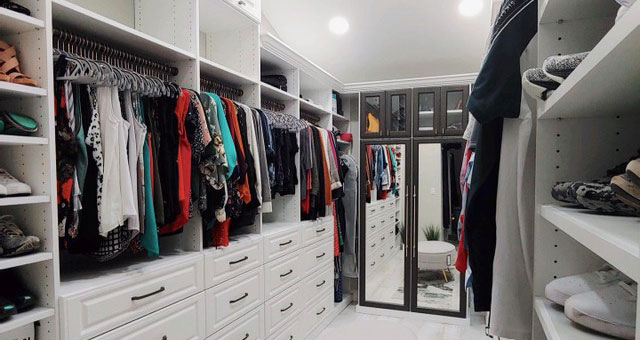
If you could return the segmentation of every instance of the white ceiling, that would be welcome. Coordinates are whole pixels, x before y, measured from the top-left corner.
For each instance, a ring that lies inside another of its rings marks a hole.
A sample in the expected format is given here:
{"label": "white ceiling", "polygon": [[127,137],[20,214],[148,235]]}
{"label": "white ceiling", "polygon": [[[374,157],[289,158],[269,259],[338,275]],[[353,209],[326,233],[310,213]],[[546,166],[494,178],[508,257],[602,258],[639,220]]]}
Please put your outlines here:
{"label": "white ceiling", "polygon": [[[491,0],[484,0],[483,12],[475,18],[465,18],[460,15],[457,8],[460,0],[263,0],[263,15],[272,26],[277,36],[292,48],[320,66],[345,83],[447,75],[477,72],[481,64],[489,31]],[[335,16],[343,16],[350,22],[350,30],[343,36],[334,35],[328,29],[328,21]]]}

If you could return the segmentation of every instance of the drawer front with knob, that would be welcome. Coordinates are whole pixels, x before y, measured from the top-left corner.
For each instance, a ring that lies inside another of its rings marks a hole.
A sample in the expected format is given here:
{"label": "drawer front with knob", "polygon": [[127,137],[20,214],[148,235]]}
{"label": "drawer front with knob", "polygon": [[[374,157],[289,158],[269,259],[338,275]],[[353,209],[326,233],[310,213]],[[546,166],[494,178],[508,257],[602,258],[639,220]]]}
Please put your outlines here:
{"label": "drawer front with knob", "polygon": [[303,300],[302,289],[300,284],[296,284],[265,303],[265,330],[267,337],[269,337],[285,327],[292,320],[298,316],[305,304]]}
{"label": "drawer front with knob", "polygon": [[333,235],[333,224],[323,223],[320,219],[303,227],[302,234],[303,242],[303,246],[308,246],[313,244],[329,236]]}
{"label": "drawer front with knob", "polygon": [[259,307],[264,302],[264,291],[263,287],[264,279],[263,267],[260,267],[217,286],[206,291],[206,295],[207,309],[206,313],[207,321],[207,335],[213,334],[246,313]]}
{"label": "drawer front with knob", "polygon": [[307,278],[304,282],[304,301],[312,301],[316,299],[321,295],[330,290],[333,291],[334,279],[334,269],[332,264],[328,264],[325,269],[321,269],[321,272],[319,274],[315,274]]}
{"label": "drawer front with knob", "polygon": [[305,277],[312,274],[317,272],[319,268],[328,263],[332,263],[333,259],[333,248],[334,246],[332,238],[328,238],[324,240],[316,245],[303,249],[301,256],[304,269],[304,275]]}
{"label": "drawer front with knob", "polygon": [[142,339],[149,340],[201,340],[205,339],[205,303],[204,292],[189,298],[154,313],[132,322],[124,326],[95,338],[93,340],[138,340]]}
{"label": "drawer front with knob", "polygon": [[268,235],[264,237],[264,262],[267,263],[281,257],[294,252],[300,248],[302,242],[300,228],[293,228],[277,233]]}
{"label": "drawer front with knob", "polygon": [[300,281],[303,273],[303,266],[301,260],[300,251],[276,260],[265,265],[265,282],[264,286],[265,292],[265,300],[269,300],[287,288]]}

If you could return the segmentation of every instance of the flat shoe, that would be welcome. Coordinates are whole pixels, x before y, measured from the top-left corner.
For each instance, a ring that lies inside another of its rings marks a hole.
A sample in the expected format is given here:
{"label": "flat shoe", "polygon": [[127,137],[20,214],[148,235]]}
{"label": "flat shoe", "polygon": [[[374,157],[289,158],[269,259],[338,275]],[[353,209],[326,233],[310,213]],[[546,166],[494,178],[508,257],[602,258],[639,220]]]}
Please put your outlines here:
{"label": "flat shoe", "polygon": [[546,100],[551,94],[555,90],[559,87],[560,84],[550,78],[546,76],[541,68],[539,68],[526,70],[523,76],[522,82],[525,92],[534,97],[542,100]]}
{"label": "flat shoe", "polygon": [[551,56],[544,60],[542,68],[545,75],[551,79],[561,84],[578,66],[587,56],[590,52],[583,52],[581,53],[558,56]]}

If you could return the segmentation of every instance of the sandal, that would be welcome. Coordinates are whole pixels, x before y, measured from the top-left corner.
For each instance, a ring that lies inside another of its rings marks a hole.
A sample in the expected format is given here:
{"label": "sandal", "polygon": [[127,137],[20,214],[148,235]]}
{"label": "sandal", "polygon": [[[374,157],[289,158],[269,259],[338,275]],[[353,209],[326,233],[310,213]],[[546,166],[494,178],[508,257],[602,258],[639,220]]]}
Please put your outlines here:
{"label": "sandal", "polygon": [[8,44],[0,39],[0,80],[8,78],[10,79],[3,81],[8,81],[12,83],[31,86],[37,86],[37,81],[21,73],[18,60],[16,57],[17,53],[15,47]]}
{"label": "sandal", "polygon": [[30,16],[31,13],[30,10],[16,3],[12,2],[8,0],[0,0],[0,7],[9,9],[10,10],[23,14]]}

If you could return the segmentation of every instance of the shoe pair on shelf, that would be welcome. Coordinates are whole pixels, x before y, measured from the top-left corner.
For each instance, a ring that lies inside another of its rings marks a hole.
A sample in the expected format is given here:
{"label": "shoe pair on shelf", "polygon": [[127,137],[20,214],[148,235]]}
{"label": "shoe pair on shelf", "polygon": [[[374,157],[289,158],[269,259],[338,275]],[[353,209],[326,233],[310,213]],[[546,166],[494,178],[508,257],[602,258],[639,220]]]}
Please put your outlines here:
{"label": "shoe pair on shelf", "polygon": [[640,216],[640,158],[631,161],[623,163],[608,171],[606,176],[591,182],[583,181],[575,181],[559,182],[554,185],[552,189],[552,197],[559,201],[575,205],[590,210],[601,213],[623,215]]}
{"label": "shoe pair on shelf", "polygon": [[[27,254],[36,251],[40,248],[40,241],[38,237],[34,236],[27,236],[16,224],[13,220],[13,216],[7,215],[3,216],[0,216],[0,257],[12,257]],[[0,294],[3,292],[0,289]]]}
{"label": "shoe pair on shelf", "polygon": [[528,69],[523,75],[523,88],[529,94],[534,97],[545,101],[578,66],[590,52],[583,52],[581,53],[559,56],[552,56],[547,58],[544,62],[542,68]]}
{"label": "shoe pair on shelf", "polygon": [[0,41],[0,81],[8,82],[22,85],[33,86],[38,86],[38,85],[36,80],[22,73],[21,74],[20,64],[17,58],[17,52],[15,47],[1,40]]}
{"label": "shoe pair on shelf", "polygon": [[20,313],[30,310],[35,306],[36,300],[33,294],[26,290],[17,276],[12,273],[0,272],[0,322],[4,321],[11,316]]}
{"label": "shoe pair on shelf", "polygon": [[14,135],[18,135],[22,136],[31,135],[37,132],[39,128],[38,122],[29,117],[21,114],[10,112],[0,111],[0,134]]}
{"label": "shoe pair on shelf", "polygon": [[31,189],[29,185],[25,183],[21,182],[12,175],[7,171],[0,168],[0,197],[11,196],[25,196],[31,194]]}
{"label": "shoe pair on shelf", "polygon": [[564,313],[570,320],[590,329],[623,339],[635,339],[635,327],[637,296],[638,285],[610,265],[604,265],[602,269],[595,272],[582,274],[556,279],[549,283],[545,288],[545,294],[548,299],[557,304],[564,307]]}

